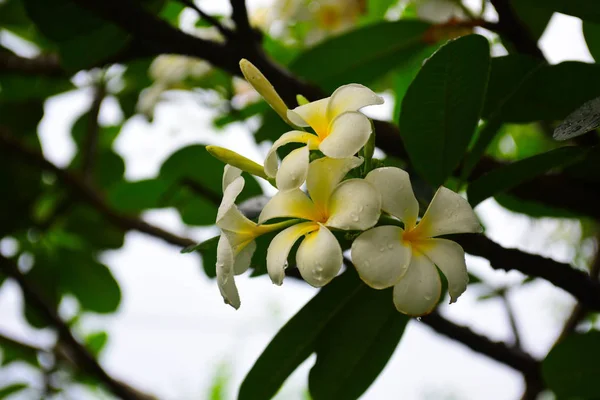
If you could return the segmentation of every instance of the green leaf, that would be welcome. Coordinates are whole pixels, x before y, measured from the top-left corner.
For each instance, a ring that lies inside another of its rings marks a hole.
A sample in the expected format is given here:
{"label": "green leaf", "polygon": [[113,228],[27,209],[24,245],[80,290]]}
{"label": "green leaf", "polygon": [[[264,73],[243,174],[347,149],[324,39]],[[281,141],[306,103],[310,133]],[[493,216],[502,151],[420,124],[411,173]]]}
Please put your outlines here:
{"label": "green leaf", "polygon": [[363,394],[382,371],[398,344],[410,318],[399,313],[393,305],[391,289],[379,291],[362,285],[360,290],[329,323],[318,338],[316,350],[318,359],[309,374],[309,389],[313,400],[328,399],[357,399]]}
{"label": "green leaf", "polygon": [[85,205],[72,205],[64,223],[63,229],[84,239],[89,246],[95,249],[116,249],[123,246],[124,238],[124,233],[121,229],[116,227],[110,222],[106,220],[105,216],[97,212],[97,210]]}
{"label": "green leaf", "polygon": [[39,367],[37,350],[32,347],[23,344],[10,339],[10,338],[0,335],[0,352],[2,356],[1,359],[0,366],[5,366],[15,361],[22,361],[34,367]]}
{"label": "green leaf", "polygon": [[0,100],[17,101],[22,101],[40,99],[44,99],[59,93],[73,89],[73,84],[65,77],[40,76],[11,73],[0,74]]}
{"label": "green leaf", "polygon": [[583,158],[589,150],[577,147],[563,147],[506,165],[506,166],[496,169],[486,174],[469,184],[467,193],[470,204],[474,207],[482,201],[488,198],[504,192],[520,184],[528,181],[555,168],[564,167],[577,161]]}
{"label": "green leaf", "polygon": [[510,0],[510,4],[513,10],[516,14],[521,22],[526,26],[533,39],[537,41],[541,37],[547,26],[553,14],[553,10],[542,9],[530,1],[514,0]]}
{"label": "green leaf", "polygon": [[394,22],[384,22],[363,27],[321,42],[303,53],[290,64],[291,71],[310,81],[315,82],[327,92],[331,92],[340,86],[351,82],[364,84],[368,84],[386,73],[403,65],[428,45],[424,39],[424,35],[431,25],[420,21],[403,20]]}
{"label": "green leaf", "polygon": [[582,26],[583,30],[584,37],[589,50],[591,54],[594,58],[596,62],[600,62],[600,23],[595,23],[584,21]]}
{"label": "green leaf", "polygon": [[265,400],[273,397],[290,374],[316,350],[316,345],[319,335],[327,328],[328,324],[360,290],[362,285],[354,273],[345,273],[320,290],[301,310],[284,325],[260,356],[242,383],[239,391],[238,400]]}
{"label": "green leaf", "polygon": [[410,86],[403,100],[399,126],[401,135],[413,166],[419,174],[434,186],[439,186],[450,176],[460,161],[470,141],[478,122],[486,90],[490,64],[489,45],[487,39],[478,35],[470,35],[449,42],[438,50],[424,65]]}
{"label": "green leaf", "polygon": [[282,134],[290,130],[290,128],[281,118],[274,110],[269,107],[262,115],[262,124],[254,134],[255,139],[258,144],[264,141],[271,141],[273,142],[279,138]]}
{"label": "green leaf", "polygon": [[126,181],[121,181],[115,184],[108,193],[107,200],[111,206],[115,209],[125,213],[138,213],[144,210],[149,209],[165,207],[165,198],[169,192],[170,184],[160,179],[148,179],[134,182]]}
{"label": "green leaf", "polygon": [[[527,74],[531,74],[504,105],[501,114],[503,122],[525,123],[542,120],[550,121],[564,118],[583,103],[600,96],[600,82],[597,78],[600,74],[600,66],[595,64],[589,64],[577,62],[566,62],[556,65],[540,65],[537,71],[531,72],[540,63],[527,56],[507,56],[493,60],[488,92],[483,114],[484,118],[489,118],[491,113],[496,109],[498,103],[514,87],[509,83],[522,81]],[[511,68],[502,68],[499,63],[511,64]]]}
{"label": "green leaf", "polygon": [[549,217],[554,218],[581,218],[581,215],[576,214],[567,210],[565,210],[548,206],[540,202],[525,200],[506,194],[500,194],[493,197],[502,207],[503,207],[511,211],[527,215],[530,217],[537,218]]}
{"label": "green leaf", "polygon": [[599,127],[600,125],[600,97],[599,97],[587,102],[565,118],[565,119],[555,130],[552,137],[557,140],[566,140],[574,138],[587,133]]}
{"label": "green leaf", "polygon": [[523,3],[525,3],[531,8],[536,8],[539,10],[545,10],[557,12],[577,17],[582,19],[596,22],[600,22],[600,4],[594,1],[586,0],[517,0]]}
{"label": "green leaf", "polygon": [[12,395],[22,391],[23,390],[28,388],[30,386],[26,383],[14,383],[16,384],[11,384],[7,386],[0,388],[0,400],[5,399]]}
{"label": "green leaf", "polygon": [[105,346],[108,340],[108,334],[103,331],[99,332],[96,332],[86,336],[85,341],[85,346],[96,359],[102,350]]}
{"label": "green leaf", "polygon": [[592,331],[585,334],[572,334],[558,344],[551,350],[542,363],[542,375],[547,387],[553,391],[559,399],[572,399],[591,400],[600,398],[600,385],[598,385],[598,377],[600,373],[600,365],[598,361],[600,357],[600,332]]}

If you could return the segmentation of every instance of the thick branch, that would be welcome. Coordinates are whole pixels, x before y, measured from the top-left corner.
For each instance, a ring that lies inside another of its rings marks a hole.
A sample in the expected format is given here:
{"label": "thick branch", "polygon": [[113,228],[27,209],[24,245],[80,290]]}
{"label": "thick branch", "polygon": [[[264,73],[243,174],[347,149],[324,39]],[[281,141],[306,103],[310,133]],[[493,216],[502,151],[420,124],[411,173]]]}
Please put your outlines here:
{"label": "thick branch", "polygon": [[47,322],[51,324],[58,332],[61,341],[65,343],[71,351],[78,365],[86,372],[95,377],[105,385],[112,392],[117,396],[125,400],[140,400],[136,392],[112,378],[99,364],[81,343],[74,337],[66,323],[62,320],[53,308],[48,305],[50,304],[31,282],[20,272],[16,264],[11,260],[0,255],[0,271],[16,281],[20,287],[27,302],[32,305]]}
{"label": "thick branch", "polygon": [[55,77],[56,76],[63,76],[64,72],[59,62],[58,56],[54,54],[42,55],[31,59],[18,56],[7,51],[0,51],[0,73],[11,73],[23,75],[39,75]]}
{"label": "thick branch", "polygon": [[214,26],[225,38],[230,38],[233,36],[233,32],[220,23],[217,19],[207,14],[195,4],[193,0],[179,0],[179,2],[188,7],[192,9],[203,19],[207,22]]}
{"label": "thick branch", "polygon": [[516,270],[530,276],[542,278],[567,291],[592,310],[600,311],[600,283],[582,271],[576,269],[567,264],[562,263],[541,256],[528,253],[515,249],[506,249],[483,235],[471,235],[460,235],[457,239],[467,253],[488,259],[492,268],[508,271]]}

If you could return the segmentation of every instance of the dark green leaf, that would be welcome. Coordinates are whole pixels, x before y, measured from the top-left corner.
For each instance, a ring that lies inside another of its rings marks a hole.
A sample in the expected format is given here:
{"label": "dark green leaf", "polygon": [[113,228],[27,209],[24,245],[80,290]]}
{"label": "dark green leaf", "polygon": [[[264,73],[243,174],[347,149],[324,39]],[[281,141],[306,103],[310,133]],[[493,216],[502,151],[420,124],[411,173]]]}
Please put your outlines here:
{"label": "dark green leaf", "polygon": [[470,35],[451,41],[439,49],[424,65],[410,86],[403,100],[399,126],[401,135],[413,165],[417,172],[433,186],[441,185],[452,173],[462,158],[477,125],[483,102],[488,78],[490,61],[488,40],[478,35]]}
{"label": "dark green leaf", "polygon": [[15,341],[7,337],[0,335],[0,352],[2,356],[0,366],[4,366],[16,361],[21,361],[35,367],[39,367],[38,358],[38,351],[34,348]]}
{"label": "dark green leaf", "polygon": [[554,347],[546,357],[542,364],[542,375],[548,388],[555,392],[559,399],[573,399],[590,400],[600,398],[600,385],[598,385],[598,377],[600,373],[600,365],[598,361],[600,357],[600,332],[592,331],[585,334],[572,334]]}
{"label": "dark green leaf", "polygon": [[355,273],[346,273],[326,286],[293,317],[289,320],[265,349],[244,380],[240,388],[238,400],[264,400],[272,398],[290,374],[316,350],[316,345],[319,335],[326,329],[328,324],[361,289],[362,284],[357,278]]}
{"label": "dark green leaf", "polygon": [[168,194],[170,186],[169,183],[159,179],[148,179],[146,180],[132,182],[126,181],[121,181],[114,185],[108,193],[107,199],[113,208],[122,212],[129,213],[138,213],[147,209],[160,208],[165,206],[165,199]]}
{"label": "dark green leaf", "polygon": [[580,218],[581,216],[569,211],[548,206],[540,202],[525,200],[506,194],[500,194],[493,197],[502,207],[503,207],[511,211],[527,215],[536,218],[548,217],[557,218]]}
{"label": "dark green leaf", "polygon": [[553,14],[553,11],[548,9],[543,9],[537,6],[530,1],[514,0],[510,0],[511,6],[521,22],[524,24],[534,40],[539,40],[546,28]]}
{"label": "dark green leaf", "polygon": [[94,209],[80,204],[71,206],[64,222],[64,229],[68,232],[77,235],[82,238],[84,238],[86,243],[93,248],[100,249],[114,249],[119,248],[123,245],[124,237],[124,233],[121,229],[116,227],[103,216]]}
{"label": "dark green leaf", "polygon": [[274,142],[276,140],[284,133],[290,130],[290,128],[281,118],[275,111],[269,108],[263,113],[262,120],[262,124],[254,134],[256,142],[260,143],[264,141],[270,141]]}
{"label": "dark green leaf", "polygon": [[584,21],[582,26],[585,39],[588,48],[591,54],[597,62],[600,62],[600,23],[595,23]]}
{"label": "dark green leaf", "polygon": [[546,10],[574,16],[586,20],[597,22],[600,22],[600,6],[597,2],[588,0],[517,0],[527,4],[531,9]]}
{"label": "dark green leaf", "polygon": [[492,171],[469,184],[467,191],[469,202],[474,207],[482,201],[488,198],[504,192],[520,184],[528,181],[539,175],[543,174],[553,169],[567,166],[583,158],[588,150],[577,147],[564,147],[518,161]]}
{"label": "dark green leaf", "polygon": [[530,57],[522,56],[509,56],[494,59],[483,116],[488,119],[503,98],[514,89],[512,82],[519,82],[531,74],[503,106],[501,115],[503,122],[523,123],[542,120],[552,121],[564,118],[583,103],[600,96],[600,82],[597,78],[600,74],[600,66],[595,64],[589,64],[577,62],[566,62],[556,65],[541,65],[535,72],[530,71],[540,64]]}
{"label": "dark green leaf", "polygon": [[0,400],[5,399],[12,395],[22,391],[30,386],[26,383],[14,383],[16,384],[11,384],[7,386],[0,388]]}
{"label": "dark green leaf", "polygon": [[382,371],[400,341],[409,318],[399,313],[393,305],[391,289],[379,291],[362,285],[360,290],[328,324],[319,337],[316,344],[317,360],[310,372],[309,379],[310,394],[314,400],[327,399],[358,399]]}
{"label": "dark green leaf", "polygon": [[368,84],[386,73],[403,65],[427,46],[423,36],[430,27],[426,22],[404,20],[393,22],[385,22],[360,28],[324,41],[306,51],[291,63],[290,69],[300,76],[318,84],[327,92],[331,92],[341,85],[352,82],[357,83]]}
{"label": "dark green leaf", "polygon": [[0,100],[17,101],[22,101],[39,99],[43,99],[68,90],[71,90],[73,87],[72,83],[65,77],[38,76],[32,75],[22,75],[14,73],[5,74],[0,74]]}

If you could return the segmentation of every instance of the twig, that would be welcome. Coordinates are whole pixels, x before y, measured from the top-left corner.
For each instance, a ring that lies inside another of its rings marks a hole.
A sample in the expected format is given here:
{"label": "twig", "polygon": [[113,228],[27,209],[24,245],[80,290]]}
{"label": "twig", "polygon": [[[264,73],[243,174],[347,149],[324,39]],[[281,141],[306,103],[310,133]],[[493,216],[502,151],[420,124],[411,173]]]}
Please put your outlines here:
{"label": "twig", "polygon": [[195,4],[193,0],[177,0],[182,4],[192,9],[203,19],[208,22],[216,28],[224,37],[229,39],[233,38],[233,32],[222,24],[216,18],[212,16],[207,14],[203,11]]}
{"label": "twig", "polygon": [[53,308],[48,305],[50,304],[31,282],[28,281],[27,277],[20,272],[16,264],[11,260],[0,255],[0,271],[16,281],[20,287],[27,302],[33,306],[45,320],[53,326],[58,332],[61,341],[65,343],[71,351],[79,366],[86,372],[94,376],[106,386],[113,393],[124,400],[140,400],[136,392],[132,391],[130,387],[126,386],[115,380],[105,371],[83,345],[74,337],[66,323],[62,320]]}
{"label": "twig", "polygon": [[23,75],[37,75],[55,77],[60,77],[65,75],[63,70],[60,65],[58,56],[54,54],[41,55],[34,58],[24,58],[6,51],[0,51],[0,72],[5,73],[13,73]]}
{"label": "twig", "polygon": [[245,0],[230,0],[232,8],[232,18],[235,23],[237,35],[241,37],[244,35],[253,35],[253,30],[250,25],[249,20],[246,4]]}
{"label": "twig", "polygon": [[106,90],[103,82],[99,82],[94,88],[93,98],[88,115],[86,134],[82,151],[82,171],[84,179],[89,183],[92,182],[94,167],[96,159],[99,136],[99,123],[98,119],[101,106],[106,94]]}
{"label": "twig", "polygon": [[513,336],[514,343],[514,347],[518,349],[523,350],[523,348],[520,333],[516,321],[514,310],[507,295],[507,291],[503,290],[500,295],[501,300],[505,309],[509,323]]}

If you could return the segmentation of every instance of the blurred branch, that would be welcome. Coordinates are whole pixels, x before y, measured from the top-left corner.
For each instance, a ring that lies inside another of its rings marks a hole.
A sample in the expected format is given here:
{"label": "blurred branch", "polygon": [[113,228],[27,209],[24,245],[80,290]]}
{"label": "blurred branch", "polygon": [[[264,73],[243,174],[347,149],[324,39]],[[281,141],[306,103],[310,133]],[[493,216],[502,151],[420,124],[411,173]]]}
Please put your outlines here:
{"label": "blurred branch", "polygon": [[99,114],[102,103],[106,95],[106,89],[102,77],[101,80],[94,88],[92,103],[90,107],[86,130],[86,134],[82,151],[82,170],[84,179],[89,183],[92,182],[94,167],[96,159],[99,136]]}
{"label": "blurred branch", "polygon": [[512,306],[508,297],[507,291],[506,289],[501,292],[500,297],[504,307],[511,330],[513,334],[514,343],[514,347],[518,349],[523,350],[521,338],[518,327],[516,321],[514,310]]}
{"label": "blurred branch", "polygon": [[532,254],[516,249],[505,248],[483,235],[467,234],[469,235],[454,235],[457,241],[467,253],[488,259],[492,268],[508,271],[515,270],[530,276],[542,278],[550,282],[568,292],[592,310],[600,311],[600,283],[596,280],[591,279],[586,273],[571,266],[539,255]]}
{"label": "blurred branch", "polygon": [[233,32],[220,23],[217,19],[212,16],[207,14],[203,11],[195,4],[193,0],[177,0],[182,4],[192,9],[203,19],[208,22],[212,25],[226,38],[233,38]]}
{"label": "blurred branch", "polygon": [[544,386],[540,373],[540,363],[530,355],[524,352],[519,349],[513,348],[502,342],[495,342],[484,336],[476,333],[466,327],[455,324],[445,319],[438,312],[434,312],[422,318],[421,321],[439,333],[462,343],[474,351],[485,355],[499,362],[509,366],[522,373],[524,376],[528,386],[533,386],[537,388],[543,388]]}
{"label": "blurred branch", "polygon": [[64,71],[60,64],[58,56],[55,54],[47,54],[38,56],[34,58],[24,58],[7,51],[0,51],[0,73],[12,73],[24,75],[64,76]]}
{"label": "blurred branch", "polygon": [[181,184],[188,187],[190,189],[195,193],[210,201],[212,203],[218,207],[221,203],[221,196],[208,189],[204,186],[200,184],[192,179],[188,178],[184,178],[181,180]]}
{"label": "blurred branch", "polygon": [[498,22],[494,24],[492,29],[510,41],[514,45],[516,50],[521,53],[530,55],[541,60],[545,60],[545,56],[538,46],[536,41],[526,26],[522,23],[512,7],[509,0],[490,0],[498,15]]}
{"label": "blurred branch", "polygon": [[[578,302],[574,307],[570,315],[566,321],[561,332],[554,345],[558,343],[574,332],[578,324],[583,320],[590,310],[590,309],[580,302]],[[590,270],[590,277],[597,282],[600,280],[600,235],[596,237],[596,252]]]}
{"label": "blurred branch", "polygon": [[168,243],[182,247],[186,247],[197,244],[192,239],[181,237],[150,224],[136,217],[121,213],[111,208],[97,191],[84,181],[78,176],[67,170],[63,170],[44,158],[42,154],[37,151],[27,148],[20,143],[5,129],[0,126],[0,147],[10,151],[15,155],[22,157],[24,162],[35,165],[47,171],[54,173],[61,182],[70,188],[72,192],[82,200],[88,203],[104,216],[116,226],[126,231],[133,230],[141,232],[161,239]]}
{"label": "blurred branch", "polygon": [[20,287],[27,302],[51,325],[57,330],[59,338],[69,349],[75,359],[78,366],[84,371],[95,377],[100,381],[112,392],[117,396],[124,400],[137,400],[148,399],[152,398],[144,394],[141,398],[138,391],[113,379],[100,365],[82,344],[74,337],[67,324],[63,321],[38,289],[20,271],[14,261],[6,258],[0,254],[0,270],[9,277],[15,280]]}

